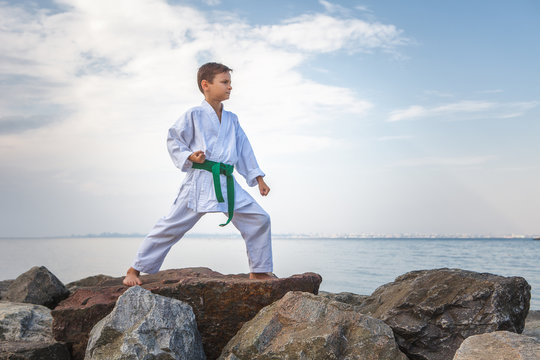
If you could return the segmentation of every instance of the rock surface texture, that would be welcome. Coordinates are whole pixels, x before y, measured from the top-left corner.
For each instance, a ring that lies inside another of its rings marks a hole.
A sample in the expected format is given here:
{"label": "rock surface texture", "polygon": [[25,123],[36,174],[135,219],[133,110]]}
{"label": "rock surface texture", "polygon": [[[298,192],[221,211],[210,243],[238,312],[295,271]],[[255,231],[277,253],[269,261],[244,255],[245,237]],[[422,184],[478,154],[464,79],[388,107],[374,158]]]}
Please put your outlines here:
{"label": "rock surface texture", "polygon": [[2,280],[4,281],[0,281],[0,301],[3,297],[4,298],[8,288],[14,280]]}
{"label": "rock surface texture", "polygon": [[15,279],[9,286],[5,294],[4,299],[13,302],[21,302],[47,306],[52,309],[62,300],[69,296],[69,292],[59,279],[46,268],[42,266],[37,268],[37,266],[32,268]]}
{"label": "rock surface texture", "polygon": [[5,302],[0,302],[0,341],[21,341],[34,342],[53,341],[52,330],[52,318],[50,309],[43,306],[30,304]]}
{"label": "rock surface texture", "polygon": [[540,359],[540,340],[531,337],[506,331],[495,332],[472,336],[464,340],[454,357],[453,360],[536,360]]}
{"label": "rock surface texture", "polygon": [[163,359],[178,360],[182,359],[197,360],[206,359],[192,308],[184,302],[154,294],[138,286],[135,286],[126,291],[118,300],[112,312],[96,324],[90,334],[85,360],[142,359]]}
{"label": "rock surface texture", "polygon": [[307,359],[314,360],[346,359],[351,360],[407,360],[406,356],[398,349],[391,328],[382,321],[357,312],[353,306],[324,297],[302,292],[289,292],[280,300],[264,308],[235,335],[223,350],[219,360]]}
{"label": "rock surface texture", "polygon": [[380,287],[358,307],[359,311],[382,320],[393,328],[399,347],[411,360],[450,360],[465,338],[473,335],[500,330],[506,330],[518,333],[522,332],[529,307],[530,295],[530,286],[522,277],[505,277],[456,269],[436,269],[410,272],[399,277],[393,282]]}
{"label": "rock surface texture", "polygon": [[70,358],[69,353],[65,345],[55,342],[52,335],[52,318],[50,309],[40,305],[22,303],[0,302],[0,360],[29,359],[67,360]]}
{"label": "rock surface texture", "polygon": [[333,300],[349,304],[355,306],[361,305],[368,296],[366,295],[360,295],[353,293],[348,292],[332,293],[324,291],[319,291],[319,295],[327,298]]}
{"label": "rock surface texture", "polygon": [[[289,291],[293,290],[317,293],[321,279],[320,274],[306,273],[285,278],[266,280],[250,280],[246,274],[234,275],[224,275],[206,268],[186,268],[182,269],[161,271],[155,274],[142,276],[143,288],[157,294],[186,302],[193,308],[206,355],[210,360],[218,357],[222,349],[246,321],[254,317],[259,310],[284,296]],[[89,332],[97,322],[111,312],[118,297],[128,289],[122,285],[122,278],[115,278],[103,282],[98,286],[78,289],[52,311],[54,336],[57,340],[66,342],[72,346],[72,356],[76,360],[84,357]]]}
{"label": "rock surface texture", "polygon": [[536,310],[534,311],[529,311],[529,313],[526,319],[525,327],[523,333],[523,335],[528,335],[526,336],[534,337],[540,340],[540,311]]}

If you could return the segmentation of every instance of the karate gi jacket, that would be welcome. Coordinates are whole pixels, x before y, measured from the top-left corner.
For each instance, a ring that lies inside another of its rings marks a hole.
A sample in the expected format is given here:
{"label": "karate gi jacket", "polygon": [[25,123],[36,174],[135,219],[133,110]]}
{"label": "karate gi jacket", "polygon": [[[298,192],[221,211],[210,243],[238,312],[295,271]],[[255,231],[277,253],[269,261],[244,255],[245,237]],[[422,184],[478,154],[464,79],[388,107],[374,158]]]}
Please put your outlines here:
{"label": "karate gi jacket", "polygon": [[[247,137],[241,127],[237,117],[233,112],[222,110],[221,123],[215,111],[205,99],[200,106],[193,107],[183,114],[169,130],[167,144],[168,150],[174,164],[187,174],[182,184],[175,202],[182,201],[191,209],[196,212],[227,212],[228,195],[226,189],[226,179],[225,175],[220,175],[221,187],[225,202],[219,203],[216,198],[211,171],[192,168],[192,163],[188,158],[194,151],[203,150],[207,160],[234,165],[236,171],[246,179],[247,184],[251,187],[257,185],[256,177],[265,175],[258,165],[252,148]],[[235,210],[256,201],[235,180]]]}

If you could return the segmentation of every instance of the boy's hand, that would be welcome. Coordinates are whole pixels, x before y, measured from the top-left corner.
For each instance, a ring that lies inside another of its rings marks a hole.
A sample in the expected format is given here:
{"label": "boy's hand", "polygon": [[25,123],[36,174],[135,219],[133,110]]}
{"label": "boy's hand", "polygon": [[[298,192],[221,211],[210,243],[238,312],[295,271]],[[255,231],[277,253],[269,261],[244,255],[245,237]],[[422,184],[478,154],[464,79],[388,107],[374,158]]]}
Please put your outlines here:
{"label": "boy's hand", "polygon": [[268,194],[270,190],[269,186],[266,184],[261,176],[258,176],[257,178],[259,190],[261,195],[264,196],[268,195]]}
{"label": "boy's hand", "polygon": [[205,156],[204,151],[200,150],[194,152],[188,157],[188,161],[189,160],[196,163],[203,163],[205,160]]}

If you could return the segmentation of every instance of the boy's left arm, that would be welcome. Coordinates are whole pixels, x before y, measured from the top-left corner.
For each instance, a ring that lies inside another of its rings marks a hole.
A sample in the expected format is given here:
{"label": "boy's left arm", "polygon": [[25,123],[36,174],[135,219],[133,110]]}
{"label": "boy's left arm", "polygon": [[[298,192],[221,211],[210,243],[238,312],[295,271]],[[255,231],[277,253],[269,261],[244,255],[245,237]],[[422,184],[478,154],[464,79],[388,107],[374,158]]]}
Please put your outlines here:
{"label": "boy's left arm", "polygon": [[264,181],[262,176],[258,176],[256,179],[258,183],[259,190],[261,195],[264,196],[268,195],[268,194],[270,190],[269,186]]}

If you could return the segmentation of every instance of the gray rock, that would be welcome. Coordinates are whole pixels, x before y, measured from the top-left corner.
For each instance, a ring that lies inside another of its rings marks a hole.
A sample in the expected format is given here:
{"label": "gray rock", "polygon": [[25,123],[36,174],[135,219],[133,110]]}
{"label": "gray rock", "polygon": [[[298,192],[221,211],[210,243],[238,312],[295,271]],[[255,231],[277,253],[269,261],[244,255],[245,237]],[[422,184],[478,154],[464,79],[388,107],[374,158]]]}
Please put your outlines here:
{"label": "gray rock", "polygon": [[346,292],[334,293],[323,291],[318,291],[318,295],[328,298],[332,300],[346,303],[350,305],[356,306],[361,305],[368,296],[366,295],[359,295],[354,293]]}
{"label": "gray rock", "polygon": [[6,342],[0,341],[0,360],[70,360],[71,358],[68,350],[64,344],[52,342]]}
{"label": "gray rock", "polygon": [[85,360],[156,359],[163,360],[184,359],[197,360],[206,358],[203,351],[201,339],[197,327],[192,307],[181,301],[153,294],[139,286],[134,286],[119,297],[113,311],[95,325],[91,332],[86,351]]}
{"label": "gray rock", "polygon": [[525,335],[539,339],[540,339],[540,311],[536,310],[532,311],[529,311],[529,312],[526,319],[525,326],[523,333]]}
{"label": "gray rock", "polygon": [[395,360],[407,360],[406,356],[400,352],[395,342],[391,328],[381,321],[357,312],[353,306],[324,297],[304,292],[293,291],[286,294],[283,298],[264,308],[251,320],[244,324],[241,329],[230,341],[223,350],[219,360],[253,360],[286,359],[326,360],[330,359]]}
{"label": "gray rock", "polygon": [[0,360],[69,360],[70,356],[69,352],[65,345],[54,341],[52,333],[52,321],[51,310],[43,306],[24,303],[20,303],[0,302]]}
{"label": "gray rock", "polygon": [[2,280],[4,281],[0,281],[0,300],[5,297],[5,293],[6,293],[8,288],[14,280]]}
{"label": "gray rock", "polygon": [[453,360],[512,360],[516,359],[523,360],[536,360],[540,359],[540,340],[531,337],[506,331],[495,332],[472,336],[464,340],[454,357]]}
{"label": "gray rock", "polygon": [[42,266],[37,268],[37,266],[32,268],[18,277],[10,284],[6,293],[5,300],[13,302],[21,302],[47,306],[52,309],[62,300],[69,296],[69,292],[59,279],[46,268]]}
{"label": "gray rock", "polygon": [[410,272],[397,278],[394,282],[381,286],[357,308],[362,312],[382,320],[392,327],[400,349],[405,352],[410,359],[431,360],[448,360],[452,358],[464,339],[470,336],[500,330],[506,330],[518,333],[522,332],[530,301],[530,286],[522,277],[503,277],[490,274],[478,273],[457,269],[437,269]]}
{"label": "gray rock", "polygon": [[73,292],[81,288],[91,287],[98,286],[102,285],[104,282],[115,278],[107,275],[100,274],[85,278],[69,283],[65,285],[67,289],[71,292]]}
{"label": "gray rock", "polygon": [[0,341],[15,341],[38,342],[49,342],[53,341],[52,328],[52,324],[53,320],[51,314],[51,310],[43,306],[39,305],[19,303],[0,302]]}

